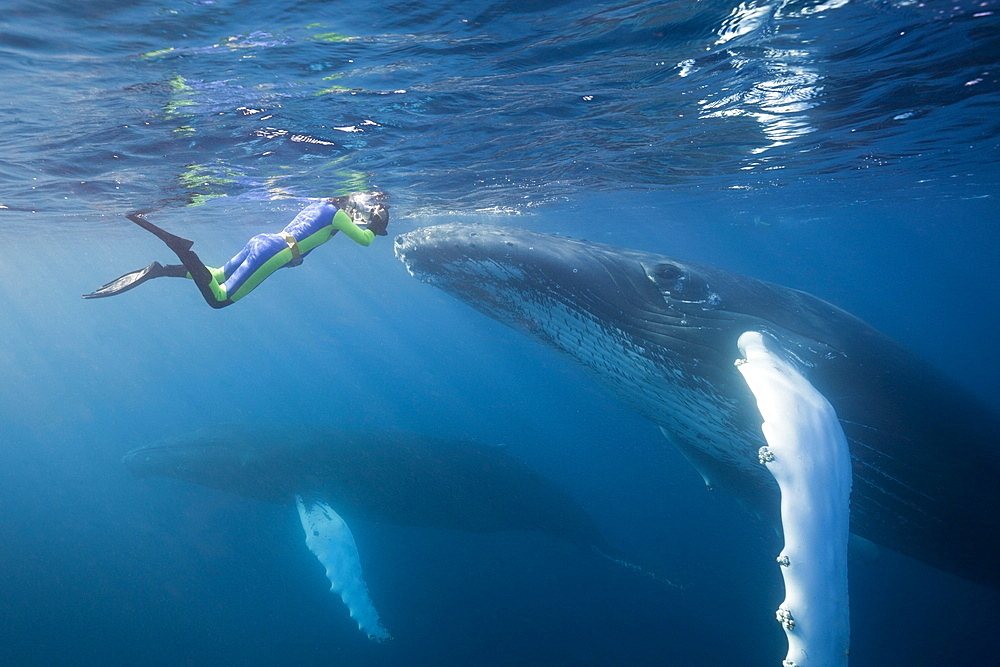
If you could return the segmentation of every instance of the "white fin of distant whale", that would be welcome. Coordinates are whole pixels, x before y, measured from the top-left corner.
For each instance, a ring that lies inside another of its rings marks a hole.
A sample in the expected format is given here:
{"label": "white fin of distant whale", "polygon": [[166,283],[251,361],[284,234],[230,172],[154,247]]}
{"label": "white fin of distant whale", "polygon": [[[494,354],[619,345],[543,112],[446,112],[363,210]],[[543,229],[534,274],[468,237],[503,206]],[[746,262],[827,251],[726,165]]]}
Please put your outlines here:
{"label": "white fin of distant whale", "polygon": [[849,500],[852,482],[851,460],[846,438],[832,406],[792,364],[772,349],[776,341],[752,330],[741,335],[737,344],[744,358],[735,362],[756,399],[763,420],[762,431],[768,444],[760,450],[759,457],[777,481],[781,491],[781,518],[785,544],[778,558],[787,595],[775,614],[786,632],[789,649],[783,667],[844,667],[848,664],[849,620],[847,565],[849,530]]}
{"label": "white fin of distant whale", "polygon": [[370,599],[366,583],[363,578],[359,555],[354,538],[345,521],[325,502],[317,500],[304,501],[301,496],[296,496],[298,511],[305,534],[305,540],[308,547],[324,567],[333,592],[337,593],[348,608],[351,616],[370,639],[382,642],[392,638],[381,624],[378,614]]}

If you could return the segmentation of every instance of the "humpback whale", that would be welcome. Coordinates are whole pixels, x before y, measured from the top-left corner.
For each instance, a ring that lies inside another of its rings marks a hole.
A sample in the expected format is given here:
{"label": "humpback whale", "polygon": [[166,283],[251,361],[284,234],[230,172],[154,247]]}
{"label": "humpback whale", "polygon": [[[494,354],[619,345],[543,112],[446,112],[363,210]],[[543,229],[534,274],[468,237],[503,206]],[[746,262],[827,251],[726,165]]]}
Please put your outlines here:
{"label": "humpback whale", "polygon": [[519,229],[454,223],[418,229],[395,238],[395,253],[414,277],[440,288],[482,312],[549,345],[581,365],[596,382],[656,424],[712,487],[727,488],[760,514],[778,521],[779,488],[765,466],[761,448],[766,446],[755,395],[733,363],[739,355],[738,342],[744,333],[760,333],[833,407],[849,448],[851,479],[849,526],[851,533],[954,574],[993,587],[1000,587],[1000,519],[1000,418],[983,403],[897,343],[849,313],[810,294],[710,267],[645,252]]}
{"label": "humpback whale", "polygon": [[348,523],[359,519],[403,526],[432,527],[474,532],[531,531],[545,533],[594,552],[634,571],[639,568],[614,556],[590,516],[561,489],[497,447],[398,432],[255,425],[221,424],[184,436],[132,450],[123,457],[123,463],[135,476],[168,476],[262,501],[297,506],[309,548],[324,566],[333,591],[339,594],[362,631],[377,641],[389,638],[369,597],[362,574],[358,550]]}

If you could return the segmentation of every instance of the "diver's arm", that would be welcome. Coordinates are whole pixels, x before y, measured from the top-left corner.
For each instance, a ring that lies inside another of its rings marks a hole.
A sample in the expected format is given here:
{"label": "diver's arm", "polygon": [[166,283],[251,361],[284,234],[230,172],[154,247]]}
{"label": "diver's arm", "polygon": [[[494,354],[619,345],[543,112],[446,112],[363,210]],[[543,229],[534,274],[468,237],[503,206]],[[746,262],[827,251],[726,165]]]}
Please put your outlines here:
{"label": "diver's arm", "polygon": [[334,229],[341,231],[352,240],[363,246],[369,246],[373,241],[376,235],[370,229],[362,229],[357,225],[353,221],[341,208],[335,215],[332,222]]}

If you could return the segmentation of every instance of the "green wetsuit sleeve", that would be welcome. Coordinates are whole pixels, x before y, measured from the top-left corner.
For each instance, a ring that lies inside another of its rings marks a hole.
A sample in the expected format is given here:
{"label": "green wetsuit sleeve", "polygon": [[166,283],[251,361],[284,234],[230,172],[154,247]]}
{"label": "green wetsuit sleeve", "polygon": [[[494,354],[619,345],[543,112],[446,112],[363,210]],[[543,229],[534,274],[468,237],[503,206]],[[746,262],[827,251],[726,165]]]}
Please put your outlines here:
{"label": "green wetsuit sleeve", "polygon": [[369,246],[373,241],[376,235],[371,230],[359,228],[343,210],[338,210],[334,217],[332,224],[334,228],[341,231],[352,240],[363,246]]}

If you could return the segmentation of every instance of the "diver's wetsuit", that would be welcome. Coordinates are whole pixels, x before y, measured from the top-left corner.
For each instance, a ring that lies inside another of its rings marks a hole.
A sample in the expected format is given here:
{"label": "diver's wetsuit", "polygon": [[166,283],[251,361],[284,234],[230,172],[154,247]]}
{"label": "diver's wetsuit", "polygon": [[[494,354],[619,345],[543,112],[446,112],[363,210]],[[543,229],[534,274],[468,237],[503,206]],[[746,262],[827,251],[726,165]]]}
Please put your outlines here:
{"label": "diver's wetsuit", "polygon": [[139,214],[130,214],[128,218],[165,242],[181,261],[182,265],[162,265],[156,262],[143,269],[126,274],[83,298],[97,298],[116,295],[154,277],[188,277],[194,280],[207,303],[214,308],[221,308],[232,304],[248,294],[277,269],[287,266],[297,266],[307,254],[340,231],[360,245],[370,246],[377,232],[385,236],[385,225],[388,220],[387,207],[378,203],[372,210],[376,212],[364,211],[360,217],[368,216],[367,229],[360,228],[345,211],[337,207],[337,200],[326,199],[312,203],[304,209],[279,233],[262,233],[251,238],[241,251],[220,268],[206,267],[191,249],[193,242],[173,235],[152,224]]}
{"label": "diver's wetsuit", "polygon": [[219,269],[208,268],[212,276],[210,287],[215,298],[222,305],[230,305],[248,294],[277,269],[287,266],[296,266],[316,247],[326,242],[340,230],[361,246],[369,246],[375,238],[374,231],[359,228],[344,211],[337,209],[333,203],[324,200],[311,204],[300,212],[280,233],[262,233],[251,238],[240,252]]}

